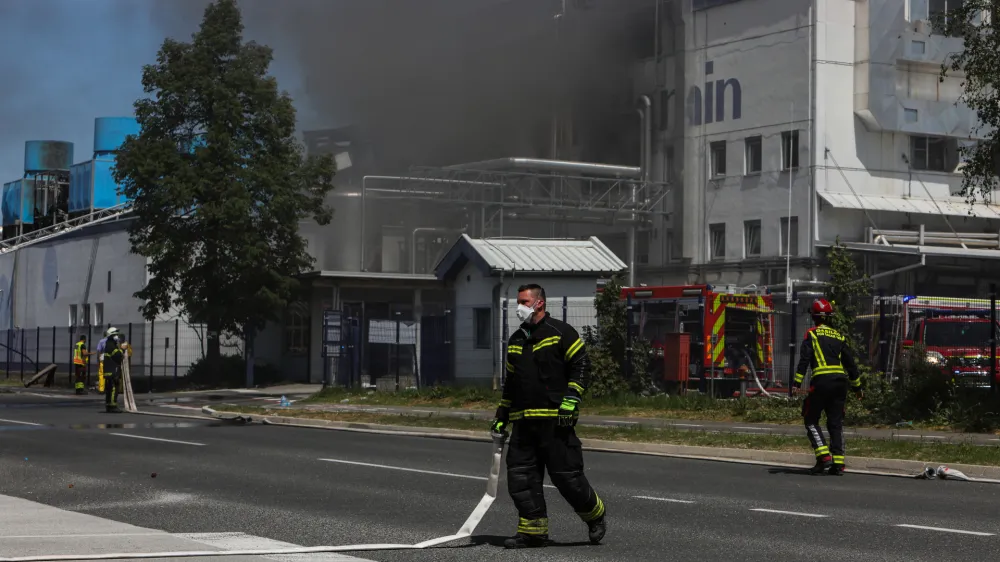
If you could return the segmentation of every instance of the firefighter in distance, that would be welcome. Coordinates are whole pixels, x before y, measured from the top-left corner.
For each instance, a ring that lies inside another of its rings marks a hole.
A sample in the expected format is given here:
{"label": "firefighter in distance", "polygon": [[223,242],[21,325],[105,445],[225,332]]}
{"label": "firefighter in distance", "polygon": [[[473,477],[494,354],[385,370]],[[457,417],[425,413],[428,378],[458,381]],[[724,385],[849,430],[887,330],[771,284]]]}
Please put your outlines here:
{"label": "firefighter in distance", "polygon": [[[807,369],[812,368],[812,374],[808,394],[803,404],[802,413],[808,437],[816,455],[816,465],[809,470],[815,475],[827,471],[832,475],[842,475],[845,469],[845,444],[843,430],[846,400],[849,388],[861,397],[861,382],[857,366],[845,337],[827,324],[834,311],[832,304],[824,299],[818,299],[812,304],[811,315],[816,326],[807,330],[800,352],[800,357],[794,377],[796,384],[802,384]],[[825,411],[827,418],[827,427],[830,439],[828,445],[818,424],[821,416]]]}
{"label": "firefighter in distance", "polygon": [[547,546],[549,529],[546,504],[543,494],[543,477],[547,469],[551,482],[588,527],[589,539],[592,544],[599,544],[606,532],[604,503],[591,486],[585,474],[581,443],[574,430],[589,374],[589,361],[583,341],[573,327],[552,317],[545,309],[545,291],[537,284],[519,286],[517,316],[523,322],[508,341],[505,385],[491,430],[496,434],[504,434],[509,424],[513,426],[506,459],[508,490],[519,515],[517,534],[505,541],[506,549]]}

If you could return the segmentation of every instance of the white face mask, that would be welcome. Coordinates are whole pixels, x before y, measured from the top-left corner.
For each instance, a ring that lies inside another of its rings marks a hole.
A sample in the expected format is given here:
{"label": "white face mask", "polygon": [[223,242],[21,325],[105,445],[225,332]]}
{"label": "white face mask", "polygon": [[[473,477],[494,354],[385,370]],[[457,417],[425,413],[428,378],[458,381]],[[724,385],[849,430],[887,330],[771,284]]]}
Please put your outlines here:
{"label": "white face mask", "polygon": [[527,322],[531,318],[534,313],[534,309],[523,304],[519,304],[516,311],[516,315],[521,322]]}

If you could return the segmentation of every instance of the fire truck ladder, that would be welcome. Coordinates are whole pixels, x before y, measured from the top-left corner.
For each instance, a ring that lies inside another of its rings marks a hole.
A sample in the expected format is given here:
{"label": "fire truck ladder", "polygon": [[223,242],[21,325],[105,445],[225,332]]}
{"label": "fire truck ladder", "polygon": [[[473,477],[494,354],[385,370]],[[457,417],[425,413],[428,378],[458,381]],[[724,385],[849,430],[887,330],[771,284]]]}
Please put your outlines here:
{"label": "fire truck ladder", "polygon": [[124,203],[115,206],[95,211],[89,214],[58,223],[0,242],[0,255],[42,242],[90,226],[118,219],[130,212],[130,203]]}

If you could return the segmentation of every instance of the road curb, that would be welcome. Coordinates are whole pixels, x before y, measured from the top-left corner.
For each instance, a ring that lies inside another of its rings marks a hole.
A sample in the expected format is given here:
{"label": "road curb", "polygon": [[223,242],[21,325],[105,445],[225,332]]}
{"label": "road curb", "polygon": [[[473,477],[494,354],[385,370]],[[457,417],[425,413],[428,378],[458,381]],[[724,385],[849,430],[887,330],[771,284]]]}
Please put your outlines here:
{"label": "road curb", "polygon": [[[621,442],[591,439],[580,439],[585,449],[589,451],[623,454],[631,454],[769,466],[784,468],[805,468],[815,463],[815,457],[807,453],[795,453],[760,450],[721,448],[681,445]],[[320,429],[455,440],[492,442],[487,432],[463,430],[418,428],[357,422],[347,422],[280,416],[252,416],[246,416],[270,425],[315,429]],[[928,466],[937,466],[945,463],[873,458],[849,457],[848,472],[870,475],[915,478]],[[962,472],[978,483],[1000,484],[1000,467],[962,464],[946,464],[951,468]]]}

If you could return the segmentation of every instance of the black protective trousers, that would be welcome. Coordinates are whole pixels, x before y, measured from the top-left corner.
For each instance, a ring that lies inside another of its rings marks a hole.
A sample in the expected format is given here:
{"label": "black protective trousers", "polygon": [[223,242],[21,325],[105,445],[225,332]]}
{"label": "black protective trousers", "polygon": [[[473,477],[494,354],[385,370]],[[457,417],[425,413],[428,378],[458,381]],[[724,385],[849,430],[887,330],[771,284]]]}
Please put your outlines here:
{"label": "black protective trousers", "polygon": [[547,509],[543,493],[543,481],[546,470],[555,487],[585,523],[604,517],[605,507],[585,476],[581,442],[572,427],[558,427],[555,417],[533,420],[521,420],[514,422],[506,458],[508,489],[519,515],[518,532],[529,535],[548,535]]}
{"label": "black protective trousers", "polygon": [[[843,426],[849,382],[847,377],[842,375],[821,375],[811,379],[808,395],[803,405],[802,412],[808,437],[815,451],[817,459],[832,455],[834,464],[845,465],[845,447]],[[818,424],[821,416],[825,411],[827,418],[827,428],[830,436],[829,447],[824,440],[823,434]]]}
{"label": "black protective trousers", "polygon": [[105,402],[106,408],[117,408],[118,401],[122,388],[122,372],[121,365],[116,363],[112,359],[105,361]]}

